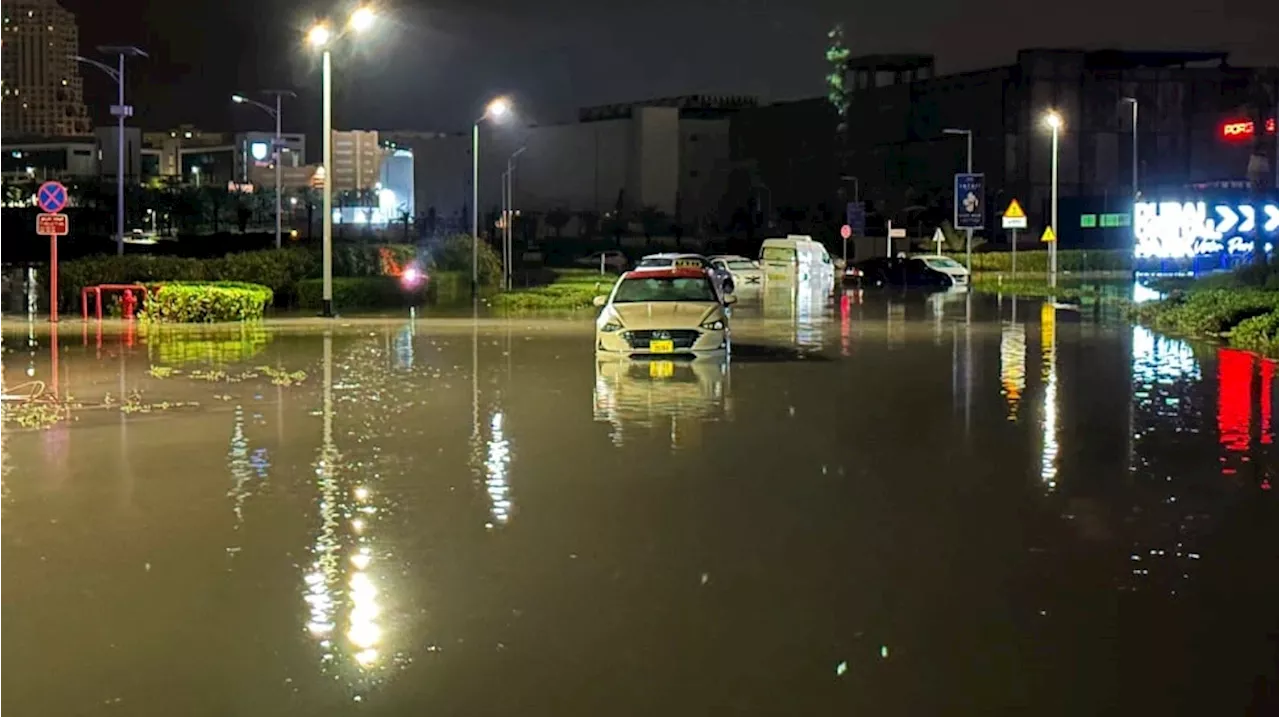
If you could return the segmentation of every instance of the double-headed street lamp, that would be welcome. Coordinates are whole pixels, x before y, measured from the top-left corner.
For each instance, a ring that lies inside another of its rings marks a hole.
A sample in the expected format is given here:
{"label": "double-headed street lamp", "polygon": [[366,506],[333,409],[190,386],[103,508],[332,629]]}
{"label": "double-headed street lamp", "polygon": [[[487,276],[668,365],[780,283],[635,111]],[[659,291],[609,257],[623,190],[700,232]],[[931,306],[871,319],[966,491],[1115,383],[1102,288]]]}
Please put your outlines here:
{"label": "double-headed street lamp", "polygon": [[118,118],[117,153],[117,255],[124,255],[124,157],[125,151],[124,124],[125,118],[132,115],[132,107],[125,104],[125,57],[148,57],[146,52],[134,46],[99,46],[97,50],[105,55],[118,55],[118,64],[116,68],[112,68],[104,63],[78,55],[74,56],[75,61],[91,65],[101,70],[114,80],[118,86],[118,103],[110,107],[110,113]]}
{"label": "double-headed street lamp", "polygon": [[1059,132],[1063,122],[1061,117],[1056,111],[1050,110],[1044,115],[1044,122],[1050,128],[1052,135],[1051,166],[1051,208],[1050,225],[1053,235],[1053,240],[1050,244],[1049,250],[1050,266],[1050,274],[1049,278],[1050,286],[1056,288],[1057,284],[1058,207],[1058,154]]}
{"label": "double-headed street lamp", "polygon": [[473,124],[472,141],[473,169],[472,186],[473,190],[472,205],[472,224],[473,259],[471,283],[471,292],[473,299],[478,295],[478,244],[480,240],[479,233],[478,188],[479,146],[479,128],[481,123],[488,119],[500,121],[511,112],[510,102],[505,97],[499,97],[490,101],[484,112]]}
{"label": "double-headed street lamp", "polygon": [[276,208],[275,244],[277,249],[282,247],[282,176],[281,157],[282,149],[281,104],[283,96],[296,97],[296,93],[286,90],[262,90],[263,94],[275,96],[275,104],[274,108],[266,104],[248,98],[238,94],[232,96],[233,102],[240,104],[247,104],[261,109],[275,120],[275,135],[273,145],[273,160],[275,164],[275,198]]}
{"label": "double-headed street lamp", "polygon": [[[322,316],[333,318],[332,292],[332,92],[330,44],[336,38],[325,20],[314,25],[307,33],[306,40],[311,47],[322,51],[323,117],[323,169],[324,173],[322,234],[323,278]],[[352,32],[362,33],[373,27],[377,16],[369,7],[360,7],[351,12],[345,27]]]}

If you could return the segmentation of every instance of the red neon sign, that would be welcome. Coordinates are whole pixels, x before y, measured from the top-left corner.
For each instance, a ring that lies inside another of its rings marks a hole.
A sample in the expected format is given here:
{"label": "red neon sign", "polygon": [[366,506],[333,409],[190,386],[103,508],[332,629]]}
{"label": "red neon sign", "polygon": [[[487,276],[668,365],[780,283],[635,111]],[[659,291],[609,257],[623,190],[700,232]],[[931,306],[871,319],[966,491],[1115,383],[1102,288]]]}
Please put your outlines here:
{"label": "red neon sign", "polygon": [[[1253,121],[1245,119],[1227,121],[1220,126],[1220,135],[1224,138],[1230,140],[1248,139],[1255,134],[1255,126]],[[1265,133],[1275,135],[1277,127],[1277,119],[1270,118],[1265,121]]]}

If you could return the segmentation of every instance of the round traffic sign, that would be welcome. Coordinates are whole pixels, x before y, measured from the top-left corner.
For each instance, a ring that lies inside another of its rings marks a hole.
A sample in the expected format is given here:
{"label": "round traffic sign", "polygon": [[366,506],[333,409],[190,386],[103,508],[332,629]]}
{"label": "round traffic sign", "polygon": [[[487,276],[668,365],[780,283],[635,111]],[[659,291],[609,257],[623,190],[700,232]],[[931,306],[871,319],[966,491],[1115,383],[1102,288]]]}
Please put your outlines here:
{"label": "round traffic sign", "polygon": [[850,225],[846,224],[841,227],[840,232],[842,239],[849,239],[852,235],[852,229]]}
{"label": "round traffic sign", "polygon": [[67,191],[64,185],[56,181],[47,181],[40,185],[37,192],[37,202],[41,210],[47,213],[58,213],[67,205]]}

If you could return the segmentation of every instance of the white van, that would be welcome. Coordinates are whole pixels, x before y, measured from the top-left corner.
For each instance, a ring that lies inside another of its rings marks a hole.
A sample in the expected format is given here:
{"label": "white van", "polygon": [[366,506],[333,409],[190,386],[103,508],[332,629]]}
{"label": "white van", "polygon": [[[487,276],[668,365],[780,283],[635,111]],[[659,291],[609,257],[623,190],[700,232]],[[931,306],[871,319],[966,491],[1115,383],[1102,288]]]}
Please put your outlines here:
{"label": "white van", "polygon": [[824,246],[807,235],[789,235],[785,238],[765,239],[760,252],[760,265],[764,272],[766,289],[771,285],[792,285],[798,288],[804,286],[812,290],[829,291],[834,287],[835,271],[832,260]]}

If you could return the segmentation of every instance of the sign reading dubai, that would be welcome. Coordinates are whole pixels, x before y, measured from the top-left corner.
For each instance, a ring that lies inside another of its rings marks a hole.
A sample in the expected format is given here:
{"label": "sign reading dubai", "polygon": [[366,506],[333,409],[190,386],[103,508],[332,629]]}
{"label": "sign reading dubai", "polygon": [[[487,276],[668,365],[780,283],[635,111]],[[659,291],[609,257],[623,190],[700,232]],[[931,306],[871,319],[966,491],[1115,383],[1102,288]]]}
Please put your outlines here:
{"label": "sign reading dubai", "polygon": [[1274,249],[1280,227],[1280,211],[1275,202],[1254,204],[1225,201],[1163,202],[1137,202],[1134,206],[1133,222],[1135,238],[1134,257],[1139,258],[1175,259],[1223,253],[1246,254],[1254,251],[1255,233],[1264,244],[1265,252]]}

